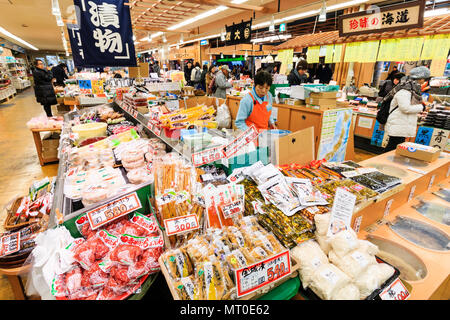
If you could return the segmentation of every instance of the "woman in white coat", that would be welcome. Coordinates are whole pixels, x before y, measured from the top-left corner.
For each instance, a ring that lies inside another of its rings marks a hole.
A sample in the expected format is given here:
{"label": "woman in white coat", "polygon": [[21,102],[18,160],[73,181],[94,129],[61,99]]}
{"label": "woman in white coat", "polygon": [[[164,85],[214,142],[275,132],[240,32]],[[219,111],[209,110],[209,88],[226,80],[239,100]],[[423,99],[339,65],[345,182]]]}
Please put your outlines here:
{"label": "woman in white coat", "polygon": [[402,79],[400,83],[391,90],[388,95],[392,97],[392,100],[390,104],[390,113],[385,126],[385,132],[389,137],[389,142],[385,149],[386,152],[396,149],[397,145],[404,142],[407,137],[416,137],[418,114],[426,110],[426,104],[422,102],[421,89],[421,84],[430,77],[430,72],[428,68],[422,66],[412,69],[409,76]]}

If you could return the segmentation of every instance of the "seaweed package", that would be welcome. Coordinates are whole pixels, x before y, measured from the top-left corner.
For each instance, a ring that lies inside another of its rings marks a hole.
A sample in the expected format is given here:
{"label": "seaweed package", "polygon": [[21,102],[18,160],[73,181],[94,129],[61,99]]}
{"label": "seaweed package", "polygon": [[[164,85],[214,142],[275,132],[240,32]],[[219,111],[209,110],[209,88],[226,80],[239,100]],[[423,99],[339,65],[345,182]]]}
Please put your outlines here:
{"label": "seaweed package", "polygon": [[183,247],[178,249],[170,250],[163,254],[163,261],[170,275],[173,279],[177,279],[181,278],[186,277],[192,274],[193,270],[192,264],[186,251]]}
{"label": "seaweed package", "polygon": [[227,291],[233,287],[233,283],[227,272],[219,261],[215,260],[215,261],[202,262],[202,263],[196,265],[196,277],[198,280],[199,286],[201,286],[203,293],[202,300],[218,300],[227,299],[228,296]]}
{"label": "seaweed package", "polygon": [[184,277],[175,282],[174,283],[174,287],[177,293],[181,300],[201,300],[204,296],[202,287],[199,283],[198,279],[191,275],[192,276]]}
{"label": "seaweed package", "polygon": [[269,180],[262,185],[258,186],[258,188],[261,192],[261,194],[282,211],[285,215],[289,216],[302,209],[302,207],[298,199],[292,192],[289,188],[284,177],[277,176]]}
{"label": "seaweed package", "polygon": [[379,181],[374,180],[365,175],[359,175],[355,176],[350,178],[350,179],[357,183],[358,183],[376,192],[382,193],[382,192],[386,191],[387,187],[387,185]]}
{"label": "seaweed package", "polygon": [[370,179],[383,183],[390,188],[402,183],[401,179],[397,177],[385,174],[379,171],[375,171],[368,173],[364,174],[362,174]]}

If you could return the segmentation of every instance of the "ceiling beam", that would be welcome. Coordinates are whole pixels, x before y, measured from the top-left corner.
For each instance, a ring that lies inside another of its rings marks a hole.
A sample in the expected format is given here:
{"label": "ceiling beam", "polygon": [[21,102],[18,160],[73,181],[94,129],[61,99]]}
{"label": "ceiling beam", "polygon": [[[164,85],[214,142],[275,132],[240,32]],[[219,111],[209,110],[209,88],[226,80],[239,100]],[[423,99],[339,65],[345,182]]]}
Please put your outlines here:
{"label": "ceiling beam", "polygon": [[221,0],[189,0],[189,3],[196,3],[202,5],[223,5],[233,9],[246,10],[252,11],[263,12],[266,8],[263,6],[259,6],[244,4],[236,4]]}
{"label": "ceiling beam", "polygon": [[178,30],[174,32],[175,31],[170,31],[166,29],[162,28],[149,27],[139,26],[134,26],[135,31],[136,30],[145,31],[165,32],[170,33],[193,33],[190,31],[184,31]]}

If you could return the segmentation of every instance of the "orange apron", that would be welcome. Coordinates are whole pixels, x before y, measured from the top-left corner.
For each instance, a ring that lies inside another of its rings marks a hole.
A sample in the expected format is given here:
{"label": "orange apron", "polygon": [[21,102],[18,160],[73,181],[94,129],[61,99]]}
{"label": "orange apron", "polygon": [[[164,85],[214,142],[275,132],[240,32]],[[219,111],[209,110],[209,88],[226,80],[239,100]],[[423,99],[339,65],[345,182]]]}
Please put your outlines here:
{"label": "orange apron", "polygon": [[252,98],[253,102],[253,108],[252,112],[249,117],[245,120],[246,125],[249,126],[253,124],[258,130],[258,131],[267,130],[268,130],[268,125],[270,118],[272,110],[268,111],[267,108],[268,103],[269,102],[265,101],[261,104],[255,99],[251,93],[249,93]]}

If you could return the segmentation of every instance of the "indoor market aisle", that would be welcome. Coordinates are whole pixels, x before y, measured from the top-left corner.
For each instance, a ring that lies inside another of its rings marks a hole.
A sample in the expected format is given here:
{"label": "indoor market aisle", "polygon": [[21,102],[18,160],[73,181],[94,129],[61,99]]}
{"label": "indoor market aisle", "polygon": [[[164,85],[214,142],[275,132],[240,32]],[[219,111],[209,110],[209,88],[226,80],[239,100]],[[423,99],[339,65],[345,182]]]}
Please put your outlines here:
{"label": "indoor market aisle", "polygon": [[[32,135],[26,124],[28,120],[41,114],[45,114],[41,105],[36,102],[33,89],[28,88],[9,101],[0,104],[0,174],[1,178],[0,189],[0,230],[3,230],[3,226],[5,215],[4,206],[17,195],[21,195],[26,194],[28,188],[32,182],[43,178],[47,176],[52,177],[57,175],[58,164],[48,164],[42,167],[40,166]],[[14,296],[6,276],[1,275],[0,278],[0,300],[14,300]],[[56,106],[54,106],[54,115],[56,111]]]}

